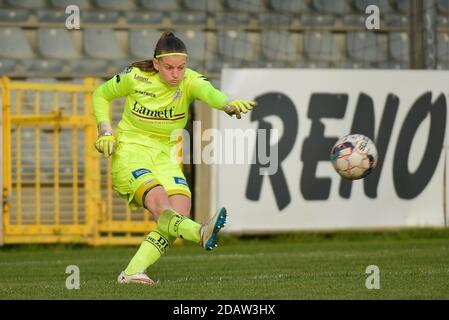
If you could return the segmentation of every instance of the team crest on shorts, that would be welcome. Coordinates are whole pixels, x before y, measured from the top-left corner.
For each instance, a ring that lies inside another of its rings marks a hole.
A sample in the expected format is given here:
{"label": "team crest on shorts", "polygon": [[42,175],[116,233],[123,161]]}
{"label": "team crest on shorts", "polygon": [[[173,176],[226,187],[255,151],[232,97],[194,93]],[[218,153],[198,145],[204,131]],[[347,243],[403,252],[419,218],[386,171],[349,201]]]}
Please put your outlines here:
{"label": "team crest on shorts", "polygon": [[176,184],[180,184],[184,185],[188,187],[187,181],[184,178],[180,177],[173,177]]}

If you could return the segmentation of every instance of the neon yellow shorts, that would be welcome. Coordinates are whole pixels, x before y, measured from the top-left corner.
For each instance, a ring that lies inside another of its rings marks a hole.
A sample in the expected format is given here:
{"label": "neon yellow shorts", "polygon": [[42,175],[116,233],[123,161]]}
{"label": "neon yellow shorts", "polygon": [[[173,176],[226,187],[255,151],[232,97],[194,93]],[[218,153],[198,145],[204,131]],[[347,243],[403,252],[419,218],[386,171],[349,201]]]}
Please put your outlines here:
{"label": "neon yellow shorts", "polygon": [[143,198],[149,190],[158,185],[162,185],[169,196],[179,194],[191,197],[191,193],[180,164],[171,159],[169,148],[161,144],[156,144],[151,147],[145,147],[140,145],[119,143],[112,159],[112,179],[113,189],[122,197],[127,199],[129,208],[133,210],[143,206]]}

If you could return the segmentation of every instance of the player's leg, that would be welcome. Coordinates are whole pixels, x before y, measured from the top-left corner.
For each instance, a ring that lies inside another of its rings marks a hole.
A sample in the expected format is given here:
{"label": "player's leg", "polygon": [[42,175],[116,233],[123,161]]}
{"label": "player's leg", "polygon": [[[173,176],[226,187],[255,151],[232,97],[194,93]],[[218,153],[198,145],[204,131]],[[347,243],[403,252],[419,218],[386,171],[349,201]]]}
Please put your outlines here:
{"label": "player's leg", "polygon": [[[156,183],[153,178],[151,183],[147,182],[143,183],[134,194],[134,200],[138,205],[142,205],[150,211],[158,222],[156,229],[149,232],[145,239],[123,273],[119,276],[119,280],[130,276],[134,276],[140,278],[144,270],[157,261],[168,249],[177,237],[179,237],[200,243],[200,233],[201,225],[189,219],[175,211],[171,204],[167,194],[162,186]],[[175,207],[180,209],[184,213],[188,213],[190,205],[186,205],[190,203],[190,198],[187,200],[176,201]]]}
{"label": "player's leg", "polygon": [[[120,274],[119,279],[126,279],[126,277],[139,277],[149,266],[153,264],[169,249],[170,245],[175,239],[160,231],[156,228],[148,233],[144,240],[124,271]],[[134,201],[140,206],[144,206],[144,202],[148,194],[151,192],[156,195],[164,192],[162,186],[156,185],[146,188],[145,183],[137,190],[134,196]],[[168,201],[164,201],[164,197],[152,197],[156,205],[162,208],[170,204]],[[147,204],[147,209],[151,210]],[[153,208],[157,213],[159,211]],[[153,213],[156,219],[157,216]]]}
{"label": "player's leg", "polygon": [[[152,163],[147,159],[151,159],[151,155],[141,148],[137,148],[132,145],[119,145],[113,157],[112,166],[112,180],[114,190],[121,196],[127,199],[129,208],[132,210],[143,207],[143,200],[146,194],[152,189],[161,185],[152,171]],[[154,281],[149,278],[144,272],[149,266],[153,264],[165,253],[169,246],[169,240],[158,232],[150,231],[147,235],[144,240],[124,271],[119,275],[118,280],[121,283],[126,283],[135,282],[149,284],[154,284]],[[143,163],[142,159],[146,159]]]}
{"label": "player's leg", "polygon": [[185,195],[181,194],[174,194],[168,197],[171,205],[174,210],[182,215],[187,217],[190,218],[191,204],[191,198]]}
{"label": "player's leg", "polygon": [[[207,222],[201,225],[200,232],[200,239],[199,243],[203,248],[207,250],[211,250],[216,247],[218,242],[217,235],[220,230],[224,227],[226,221],[227,215],[225,208],[220,208]],[[191,198],[183,194],[173,194],[173,190],[167,192],[172,193],[172,194],[169,198],[172,208],[179,213],[186,217],[190,217],[191,202]]]}
{"label": "player's leg", "polygon": [[[146,195],[144,201],[144,205],[153,215],[157,221],[157,231],[163,235],[169,237],[181,238],[187,240],[199,243],[200,241],[200,233],[201,225],[176,211],[172,206],[168,196],[164,188],[160,186],[158,186],[149,191]],[[181,208],[185,213],[187,208]]]}
{"label": "player's leg", "polygon": [[[216,236],[220,229],[224,226],[226,218],[226,210],[221,207],[211,219],[201,226],[200,233],[200,245],[207,250],[213,249],[217,244],[217,238]],[[174,194],[169,197],[170,203],[173,209],[184,216],[190,217],[191,199],[185,195],[181,194]]]}

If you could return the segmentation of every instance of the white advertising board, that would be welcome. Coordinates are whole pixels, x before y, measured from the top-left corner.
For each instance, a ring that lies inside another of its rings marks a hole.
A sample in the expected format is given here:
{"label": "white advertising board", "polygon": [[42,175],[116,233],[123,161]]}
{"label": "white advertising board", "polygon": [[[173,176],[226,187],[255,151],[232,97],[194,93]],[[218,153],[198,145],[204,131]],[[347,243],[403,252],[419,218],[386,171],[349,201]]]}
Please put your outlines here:
{"label": "white advertising board", "polygon": [[[225,206],[229,212],[229,222],[224,230],[236,233],[257,233],[302,230],[367,229],[425,226],[444,226],[446,220],[444,206],[445,191],[444,187],[445,148],[448,144],[449,71],[375,70],[229,69],[222,72],[221,90],[232,98],[257,100],[258,106],[239,120],[216,111],[216,126],[225,138],[234,135],[234,139],[248,142],[244,148],[221,141],[223,155],[235,161],[220,161],[214,167],[215,206]],[[333,170],[329,157],[331,149],[336,140],[347,133],[363,133],[375,141],[379,154],[379,162],[373,173],[364,180],[352,181],[344,180]],[[263,135],[258,135],[256,139],[249,138],[251,132],[266,132],[271,129],[271,153],[256,147],[256,141],[263,141]],[[276,173],[262,176],[261,171],[271,172],[277,168]],[[235,159],[244,155],[245,161]]]}

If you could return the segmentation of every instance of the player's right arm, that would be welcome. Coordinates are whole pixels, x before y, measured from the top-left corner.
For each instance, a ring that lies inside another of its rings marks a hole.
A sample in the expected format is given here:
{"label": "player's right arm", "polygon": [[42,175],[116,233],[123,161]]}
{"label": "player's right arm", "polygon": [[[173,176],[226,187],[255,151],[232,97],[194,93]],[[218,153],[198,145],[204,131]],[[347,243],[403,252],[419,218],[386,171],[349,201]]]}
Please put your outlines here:
{"label": "player's right arm", "polygon": [[231,116],[235,114],[238,120],[241,118],[241,113],[246,113],[252,109],[256,105],[255,101],[248,100],[232,99],[228,98],[224,93],[212,86],[212,84],[203,76],[195,72],[192,72],[193,76],[191,77],[190,88],[191,93],[194,99],[198,99],[217,109],[225,111],[229,115]]}
{"label": "player's right arm", "polygon": [[126,96],[133,92],[133,86],[131,78],[132,70],[131,68],[127,68],[124,72],[116,75],[112,78],[99,86],[93,93],[92,101],[93,103],[93,107],[99,134],[95,145],[96,149],[106,157],[109,157],[114,152],[115,146],[115,138],[113,135],[111,123],[109,118],[110,110],[110,102],[114,99]]}

